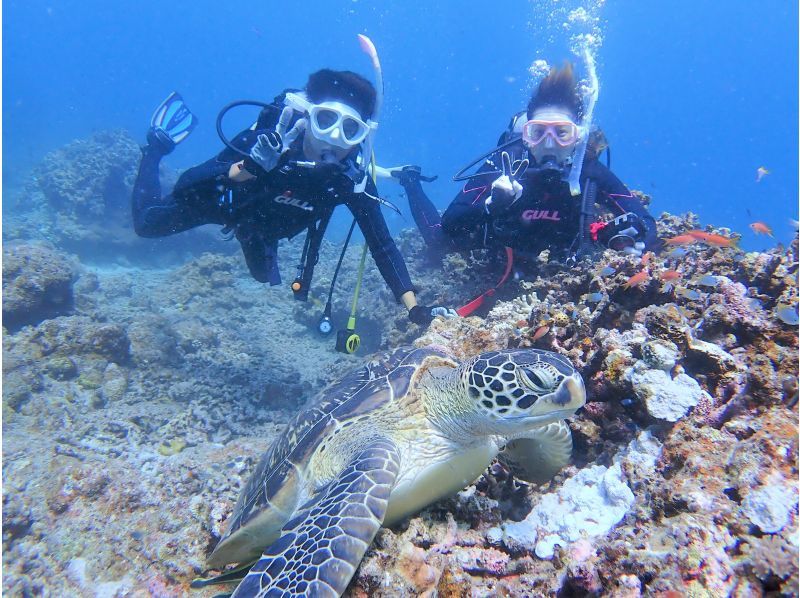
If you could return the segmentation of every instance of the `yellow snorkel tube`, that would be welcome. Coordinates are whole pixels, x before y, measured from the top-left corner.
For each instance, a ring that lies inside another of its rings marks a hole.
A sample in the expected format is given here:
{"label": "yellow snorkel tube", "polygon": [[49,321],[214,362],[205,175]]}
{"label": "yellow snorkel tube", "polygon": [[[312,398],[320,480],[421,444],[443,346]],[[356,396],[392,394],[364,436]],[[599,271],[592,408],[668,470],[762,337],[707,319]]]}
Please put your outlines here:
{"label": "yellow snorkel tube", "polygon": [[[383,101],[383,84],[382,71],[376,48],[371,40],[367,36],[360,34],[358,36],[361,49],[370,57],[374,69],[376,86],[376,102],[372,117],[368,122],[371,130],[364,144],[362,156],[365,161],[369,160],[368,172],[372,176],[373,182],[376,182],[376,163],[373,148],[374,136],[378,126],[378,119]],[[361,340],[359,335],[355,331],[358,298],[363,277],[368,246],[365,242],[362,252],[358,269],[357,278],[351,309],[346,329],[337,332],[336,351],[352,354],[359,348]],[[365,175],[362,184],[356,186],[355,192],[363,192],[366,187],[367,177]]]}
{"label": "yellow snorkel tube", "polygon": [[346,329],[341,330],[337,333],[336,350],[343,353],[353,354],[359,348],[361,340],[359,335],[355,331],[358,298],[363,277],[367,252],[367,244],[365,243],[363,247],[358,270],[356,284],[350,313]]}

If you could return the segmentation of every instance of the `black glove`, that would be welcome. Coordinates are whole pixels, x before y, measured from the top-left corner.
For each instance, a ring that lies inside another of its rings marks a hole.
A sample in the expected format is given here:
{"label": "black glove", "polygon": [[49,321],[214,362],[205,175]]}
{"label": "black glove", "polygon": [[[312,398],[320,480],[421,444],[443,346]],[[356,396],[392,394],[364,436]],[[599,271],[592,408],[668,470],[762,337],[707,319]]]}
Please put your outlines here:
{"label": "black glove", "polygon": [[420,181],[429,182],[435,181],[438,177],[437,175],[431,176],[422,175],[420,167],[415,165],[407,165],[400,168],[395,168],[390,170],[391,176],[398,179],[401,186],[405,187],[408,185],[418,185]]}
{"label": "black glove", "polygon": [[615,218],[598,231],[597,240],[604,245],[616,251],[623,251],[628,248],[633,248],[639,242],[643,242],[647,232],[647,228],[638,216],[632,212],[628,212]]}
{"label": "black glove", "polygon": [[409,310],[408,317],[412,322],[421,326],[428,326],[436,316],[443,316],[448,318],[453,317],[457,317],[458,315],[454,310],[441,306],[428,306],[416,305]]}

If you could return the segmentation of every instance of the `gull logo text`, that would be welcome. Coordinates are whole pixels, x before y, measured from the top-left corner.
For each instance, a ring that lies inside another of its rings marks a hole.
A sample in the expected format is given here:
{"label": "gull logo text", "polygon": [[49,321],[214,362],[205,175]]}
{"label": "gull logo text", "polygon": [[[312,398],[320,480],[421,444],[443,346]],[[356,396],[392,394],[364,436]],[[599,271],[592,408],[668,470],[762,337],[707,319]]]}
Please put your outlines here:
{"label": "gull logo text", "polygon": [[313,206],[305,201],[297,198],[282,194],[274,197],[273,201],[277,203],[289,205],[308,211],[313,211]]}
{"label": "gull logo text", "polygon": [[546,220],[556,222],[561,220],[556,209],[552,213],[548,210],[540,210],[532,209],[530,210],[525,210],[522,214],[522,220],[529,222],[539,220]]}

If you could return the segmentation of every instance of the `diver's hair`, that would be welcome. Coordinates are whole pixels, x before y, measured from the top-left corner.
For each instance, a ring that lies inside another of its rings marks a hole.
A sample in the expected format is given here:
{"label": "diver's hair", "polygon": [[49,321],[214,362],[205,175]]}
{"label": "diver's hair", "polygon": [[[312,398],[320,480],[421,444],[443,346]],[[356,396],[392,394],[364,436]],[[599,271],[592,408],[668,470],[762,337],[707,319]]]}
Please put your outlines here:
{"label": "diver's hair", "polygon": [[548,75],[540,83],[528,104],[527,115],[529,119],[536,110],[545,107],[556,107],[565,109],[571,113],[576,121],[583,115],[583,102],[577,87],[577,83],[574,74],[572,62],[566,61],[561,69],[553,66]]}
{"label": "diver's hair", "polygon": [[327,69],[322,69],[310,75],[306,87],[307,98],[314,103],[318,103],[331,100],[340,101],[357,110],[364,120],[368,119],[373,115],[376,99],[376,91],[372,84],[362,76],[350,71],[338,71]]}

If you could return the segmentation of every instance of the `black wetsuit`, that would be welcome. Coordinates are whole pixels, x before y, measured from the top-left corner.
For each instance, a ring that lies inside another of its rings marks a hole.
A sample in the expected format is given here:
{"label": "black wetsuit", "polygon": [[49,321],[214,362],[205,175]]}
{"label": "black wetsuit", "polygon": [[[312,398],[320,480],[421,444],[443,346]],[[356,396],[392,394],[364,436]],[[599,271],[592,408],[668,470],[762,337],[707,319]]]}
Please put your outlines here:
{"label": "black wetsuit", "polygon": [[[522,196],[507,209],[498,211],[496,215],[487,211],[485,203],[491,194],[491,183],[499,176],[497,172],[469,179],[442,216],[424,193],[420,184],[415,181],[405,186],[412,214],[423,237],[428,245],[444,249],[460,250],[507,246],[524,253],[537,254],[546,248],[558,255],[568,255],[578,249],[581,196],[572,197],[568,185],[551,171],[534,172],[531,168],[521,181],[523,188]],[[633,211],[647,228],[644,242],[649,249],[657,244],[655,221],[642,204],[611,171],[595,159],[584,161],[580,180],[582,190],[590,177],[597,185],[597,202],[616,215]],[[482,170],[494,170],[493,165],[485,164]]]}
{"label": "black wetsuit", "polygon": [[[302,159],[302,134],[281,158],[278,167],[268,173],[254,166],[256,178],[240,183],[229,180],[228,173],[231,165],[243,159],[229,148],[202,164],[187,170],[179,178],[172,193],[162,198],[158,175],[159,162],[163,154],[151,145],[145,148],[133,192],[132,203],[133,220],[136,233],[145,237],[160,237],[184,231],[203,224],[216,224],[230,227],[238,239],[251,274],[258,282],[281,283],[276,260],[278,239],[289,238],[305,230],[340,204],[346,205],[357,221],[381,274],[397,298],[413,288],[405,263],[389,233],[378,202],[376,187],[370,179],[364,193],[354,193],[352,180],[338,169],[308,168],[291,163]],[[246,152],[252,147],[262,130],[242,132],[232,143]]]}

